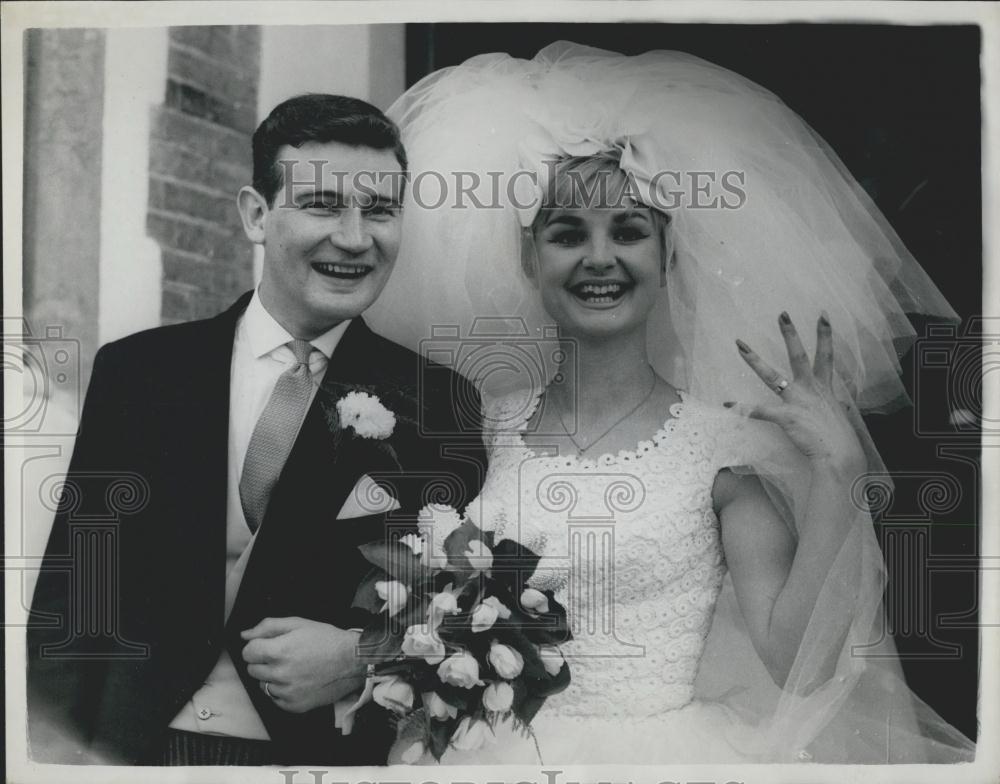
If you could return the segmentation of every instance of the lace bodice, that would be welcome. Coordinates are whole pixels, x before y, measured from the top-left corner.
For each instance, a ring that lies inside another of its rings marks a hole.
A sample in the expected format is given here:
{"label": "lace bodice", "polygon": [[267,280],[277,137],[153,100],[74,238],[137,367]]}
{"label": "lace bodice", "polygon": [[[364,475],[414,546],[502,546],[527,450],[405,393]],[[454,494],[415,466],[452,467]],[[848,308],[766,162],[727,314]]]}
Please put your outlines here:
{"label": "lace bodice", "polygon": [[672,407],[663,427],[635,450],[593,459],[540,454],[526,445],[521,434],[538,403],[538,396],[510,395],[487,406],[486,415],[490,467],[481,493],[466,513],[483,528],[520,541],[544,557],[531,583],[536,587],[553,589],[567,610],[575,639],[562,647],[573,673],[570,687],[547,701],[545,712],[566,716],[655,716],[690,703],[700,658],[725,569],[718,522],[712,503],[712,487],[719,468],[739,462],[731,446],[744,420],[686,396]]}

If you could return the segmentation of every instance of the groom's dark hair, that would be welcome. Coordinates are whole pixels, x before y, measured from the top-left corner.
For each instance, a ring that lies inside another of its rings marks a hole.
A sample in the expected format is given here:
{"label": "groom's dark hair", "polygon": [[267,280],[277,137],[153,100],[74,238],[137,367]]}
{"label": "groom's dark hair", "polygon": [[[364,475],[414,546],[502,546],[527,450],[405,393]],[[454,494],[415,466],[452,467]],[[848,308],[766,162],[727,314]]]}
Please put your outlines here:
{"label": "groom's dark hair", "polygon": [[293,97],[276,106],[254,132],[252,139],[253,161],[253,187],[271,206],[283,182],[283,169],[277,158],[280,148],[285,145],[297,147],[309,142],[325,143],[336,142],[350,146],[372,148],[378,150],[392,150],[405,175],[408,163],[398,127],[376,107],[360,99],[337,95],[311,93]]}

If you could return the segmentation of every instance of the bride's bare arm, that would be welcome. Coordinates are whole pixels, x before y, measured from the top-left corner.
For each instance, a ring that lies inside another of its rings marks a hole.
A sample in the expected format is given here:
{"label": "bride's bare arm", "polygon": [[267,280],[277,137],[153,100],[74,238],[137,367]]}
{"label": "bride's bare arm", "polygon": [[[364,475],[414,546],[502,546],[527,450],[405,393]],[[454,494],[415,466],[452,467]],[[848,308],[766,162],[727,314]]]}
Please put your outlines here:
{"label": "bride's bare arm", "polygon": [[[799,451],[803,465],[808,467],[808,493],[794,523],[797,534],[792,534],[757,477],[722,471],[714,485],[714,502],[721,521],[724,550],[739,601],[754,644],[776,682],[785,685],[829,573],[840,553],[861,513],[853,504],[850,485],[866,470],[867,460],[855,427],[834,390],[833,336],[831,326],[825,315],[818,320],[816,357],[812,363],[787,313],[782,313],[778,323],[786,345],[792,376],[791,380],[762,360],[750,347],[737,340],[740,356],[776,395],[773,404],[754,406],[748,416],[776,424]],[[832,673],[838,646],[830,643],[829,660],[812,667],[812,671],[798,674],[790,687],[797,691],[812,689]],[[849,609],[839,616],[824,609],[823,623],[839,627],[823,629],[825,640],[840,640],[850,625]],[[843,580],[837,597],[840,607],[851,608],[850,594],[857,589],[856,581]]]}
{"label": "bride's bare arm", "polygon": [[[798,540],[775,508],[757,477],[724,470],[717,477],[713,493],[721,525],[723,548],[738,600],[753,644],[775,682],[784,686],[801,644],[826,579],[845,542],[855,511],[851,505],[849,490],[833,472],[814,471]],[[839,650],[831,650],[824,666],[809,674],[807,682],[794,684],[797,689],[810,689],[832,675]],[[847,615],[841,618],[824,618],[824,622],[841,624],[845,634],[852,619]],[[837,632],[832,639],[842,639],[842,633]]]}

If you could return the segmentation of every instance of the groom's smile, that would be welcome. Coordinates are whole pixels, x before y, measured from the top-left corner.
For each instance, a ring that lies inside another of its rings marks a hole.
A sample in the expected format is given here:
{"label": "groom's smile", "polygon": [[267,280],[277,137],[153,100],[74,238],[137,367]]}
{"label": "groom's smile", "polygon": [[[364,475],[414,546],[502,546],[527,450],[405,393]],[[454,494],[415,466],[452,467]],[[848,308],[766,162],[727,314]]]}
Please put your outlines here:
{"label": "groom's smile", "polygon": [[283,175],[282,186],[269,206],[258,194],[244,197],[251,207],[245,220],[252,239],[265,247],[260,296],[267,309],[293,336],[309,340],[342,321],[360,315],[377,299],[390,275],[399,249],[403,171],[392,151],[332,142],[308,142],[299,147],[283,146],[277,159]]}
{"label": "groom's smile", "polygon": [[328,263],[316,262],[311,265],[319,274],[340,280],[357,280],[367,275],[372,271],[372,267],[349,264],[334,264]]}

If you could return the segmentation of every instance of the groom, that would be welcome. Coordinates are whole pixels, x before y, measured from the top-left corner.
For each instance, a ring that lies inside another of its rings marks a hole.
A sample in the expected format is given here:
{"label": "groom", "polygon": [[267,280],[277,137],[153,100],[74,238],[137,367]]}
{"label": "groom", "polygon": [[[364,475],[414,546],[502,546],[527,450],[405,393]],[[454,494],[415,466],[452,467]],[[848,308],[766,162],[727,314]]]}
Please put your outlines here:
{"label": "groom", "polygon": [[[393,521],[410,519],[430,499],[462,507],[479,489],[483,467],[476,393],[463,378],[371,332],[361,315],[376,300],[392,271],[400,243],[401,209],[407,162],[396,126],[367,102],[340,96],[305,94],[277,106],[253,135],[253,186],[241,189],[237,202],[247,236],[265,249],[261,284],[213,319],[152,329],[104,346],[97,354],[67,482],[35,593],[28,633],[29,740],[35,761],[129,764],[384,764],[392,736],[385,711],[374,705],[362,710],[349,737],[341,736],[336,708],[363,685],[365,663],[357,652],[358,630],[372,619],[351,602],[368,569],[356,546],[381,537]],[[96,572],[84,556],[87,524],[104,513],[122,476],[139,488],[137,502],[111,518],[110,556]],[[450,487],[450,498],[428,496],[431,488]],[[360,403],[359,419],[350,420],[350,403]]]}

